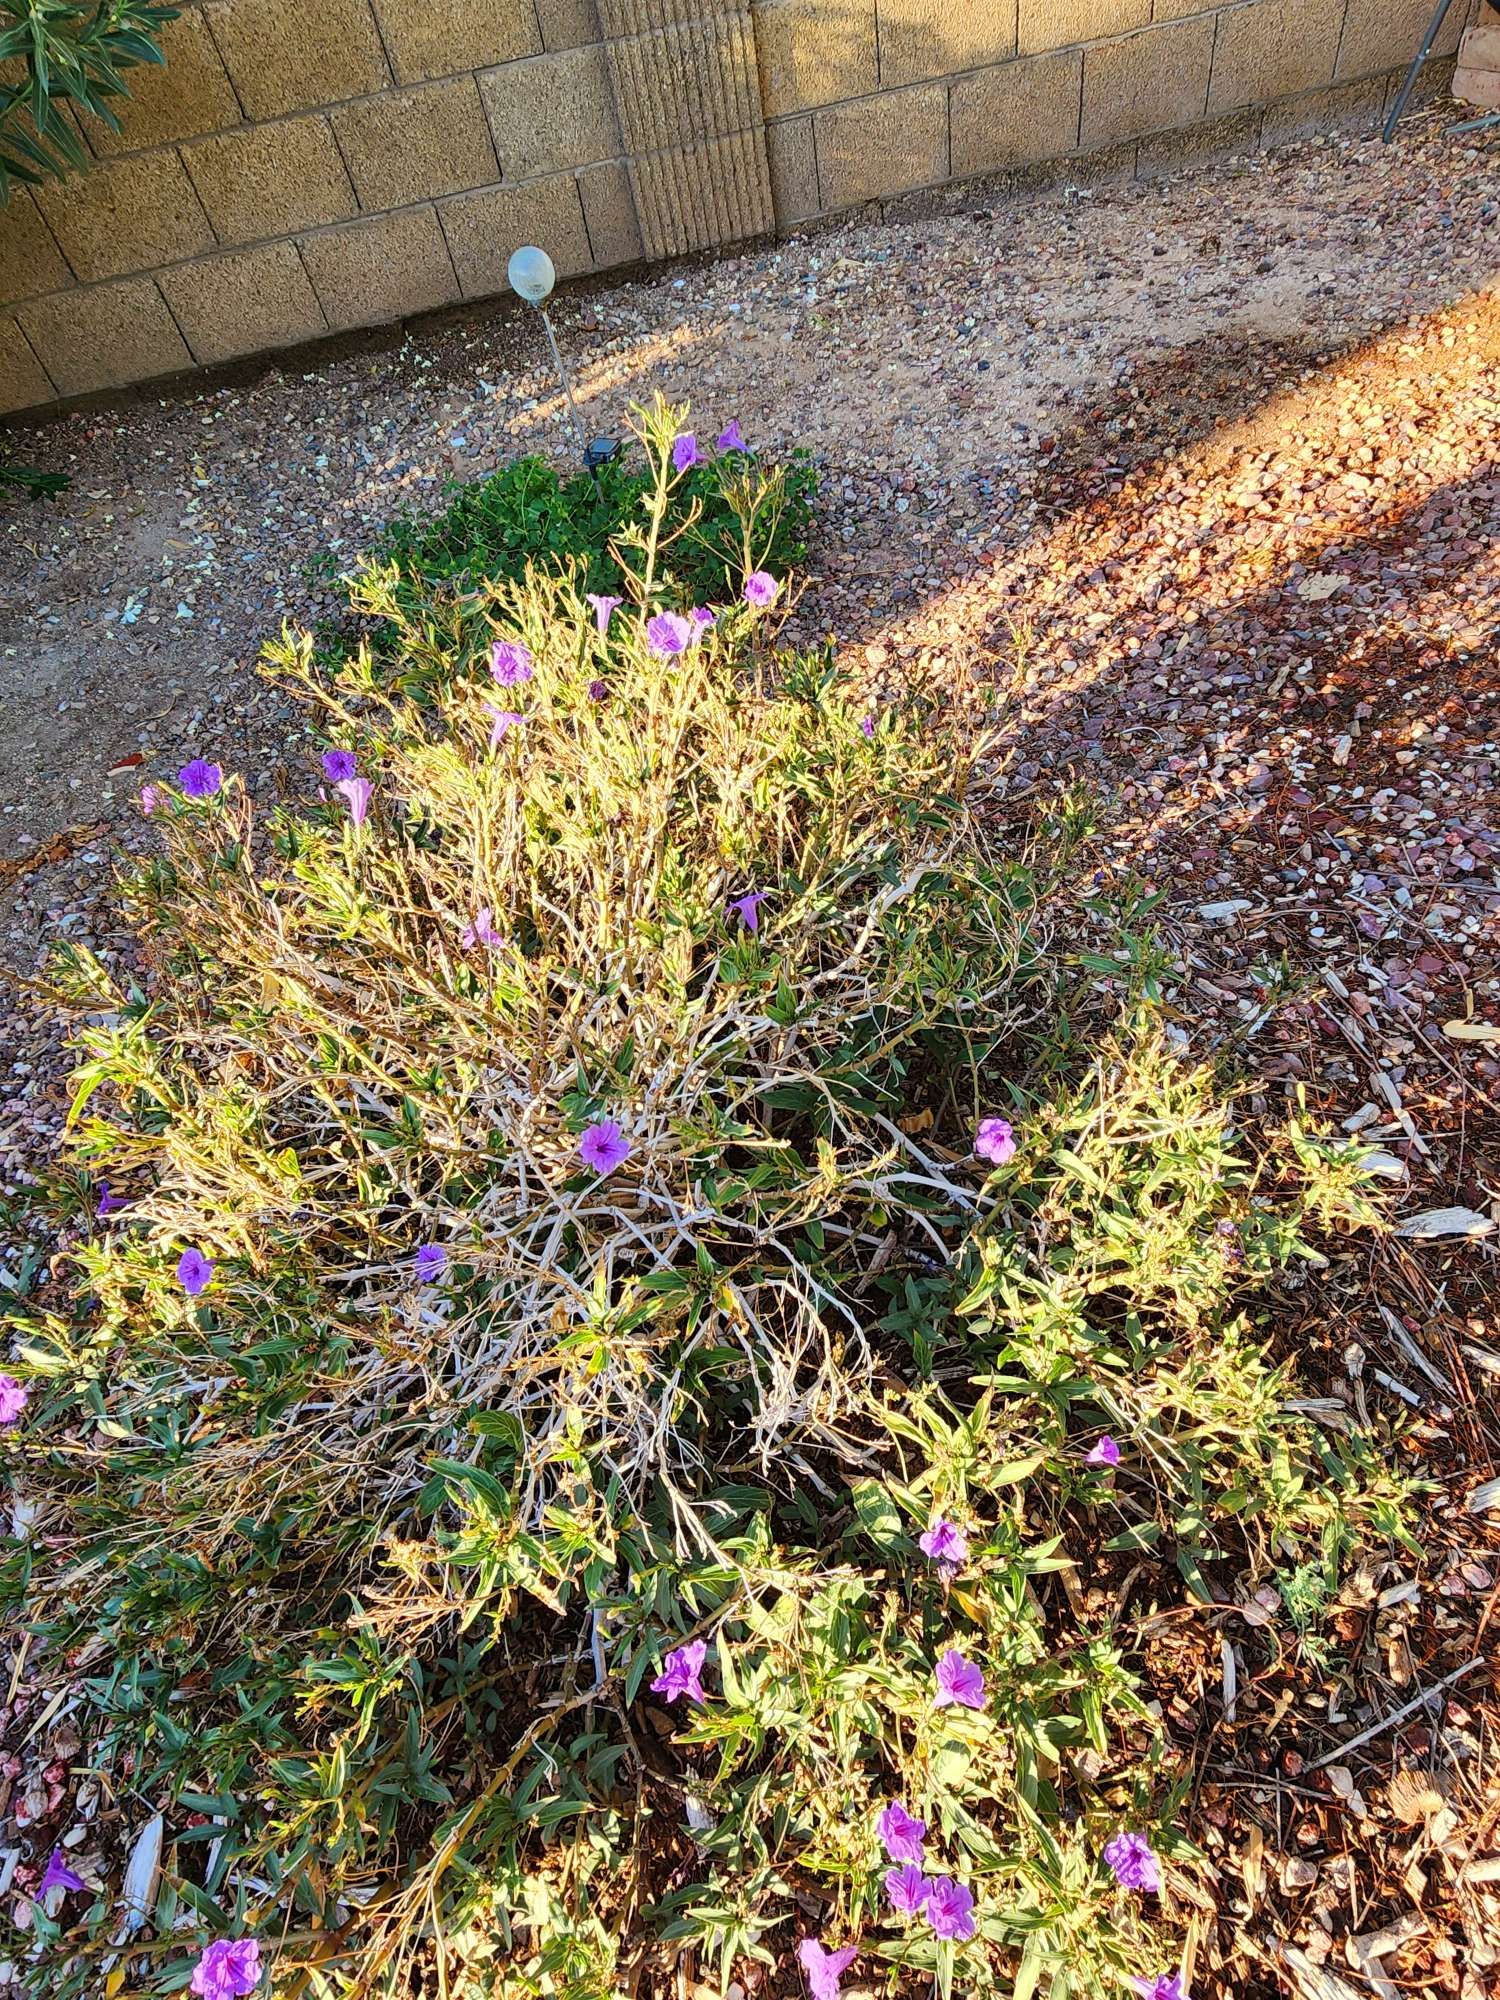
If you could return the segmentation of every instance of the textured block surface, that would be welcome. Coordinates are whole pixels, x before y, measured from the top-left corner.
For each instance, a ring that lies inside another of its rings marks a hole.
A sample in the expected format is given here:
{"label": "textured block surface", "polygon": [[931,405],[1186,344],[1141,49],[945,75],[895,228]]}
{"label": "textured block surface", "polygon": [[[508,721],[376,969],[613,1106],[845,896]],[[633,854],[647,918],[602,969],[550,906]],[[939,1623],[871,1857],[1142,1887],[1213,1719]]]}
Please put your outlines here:
{"label": "textured block surface", "polygon": [[38,190],[36,198],[75,275],[87,282],[151,268],[211,248],[215,240],[192,184],[177,154],[171,150],[132,156]]}
{"label": "textured block surface", "polygon": [[13,186],[9,206],[0,211],[0,302],[9,302],[62,288],[73,283],[73,275],[56,244],[32,196],[25,187]]}
{"label": "textured block surface", "polygon": [[[1335,75],[1339,81],[1406,66],[1416,52],[1433,9],[1432,0],[1348,0],[1339,47]],[[1455,0],[1433,45],[1433,58],[1448,56],[1456,50],[1467,12],[1462,0]],[[1484,9],[1478,18],[1487,18]]]}
{"label": "textured block surface", "polygon": [[1079,141],[1082,52],[1069,50],[1015,61],[954,80],[951,91],[952,171],[955,176],[973,175],[1071,153]]}
{"label": "textured block surface", "polygon": [[479,86],[504,178],[515,181],[619,157],[621,143],[605,50],[583,46],[481,72]]}
{"label": "textured block surface", "polygon": [[768,118],[873,92],[878,84],[874,0],[841,0],[837,33],[831,32],[824,0],[762,0],[753,17],[765,114]]}
{"label": "textured block surface", "polygon": [[811,113],[793,117],[773,122],[766,127],[766,140],[775,219],[779,227],[817,215],[820,205]]}
{"label": "textured block surface", "polygon": [[122,129],[117,135],[95,118],[85,121],[89,146],[97,156],[107,157],[217,130],[240,122],[240,107],[201,11],[186,11],[163,28],[159,39],[166,66],[138,65],[126,74],[127,96],[112,101]]}
{"label": "textured block surface", "polygon": [[14,318],[0,318],[0,414],[23,409],[51,401],[58,392]]}
{"label": "textured block surface", "polygon": [[1151,136],[1140,140],[1136,168],[1137,178],[1144,180],[1159,178],[1195,167],[1216,164],[1255,153],[1261,146],[1262,120],[1259,108],[1238,111],[1215,120],[1198,121],[1174,131]]}
{"label": "textured block surface", "polygon": [[536,11],[542,34],[544,49],[553,50],[595,43],[601,39],[602,34],[595,0],[536,0]]}
{"label": "textured block surface", "polygon": [[1257,0],[1255,5],[1224,13],[1219,19],[1208,104],[1210,114],[1326,85],[1333,79],[1334,59],[1346,0]]}
{"label": "textured block surface", "polygon": [[1017,0],[877,0],[879,84],[883,88],[913,83],[997,63],[1015,54],[1017,46]]}
{"label": "textured block surface", "polygon": [[280,242],[176,267],[160,274],[161,287],[197,362],[211,363],[315,338],[328,329],[294,243]]}
{"label": "textured block surface", "polygon": [[1357,134],[1377,132],[1382,122],[1386,98],[1386,83],[1383,77],[1336,86],[1265,106],[1262,116],[1262,146],[1269,147],[1289,144],[1332,131],[1344,131]]}
{"label": "textured block surface", "polygon": [[644,255],[644,245],[627,168],[622,161],[610,161],[586,168],[577,176],[593,266],[604,268],[637,261]]}
{"label": "textured block surface", "polygon": [[305,237],[301,243],[303,260],[330,329],[339,330],[401,318],[458,300],[459,286],[435,210],[422,207],[360,221]]}
{"label": "textured block surface", "polygon": [[500,173],[474,78],[464,76],[411,89],[389,91],[333,111],[331,124],[364,211],[395,208],[443,194],[493,183]]}
{"label": "textured block surface", "polygon": [[1087,149],[1186,124],[1204,113],[1215,27],[1213,18],[1192,18],[1158,26],[1118,41],[1092,46],[1085,51],[1080,144]]}
{"label": "textured block surface", "polygon": [[577,183],[572,175],[557,175],[516,187],[496,189],[452,197],[440,205],[442,224],[464,298],[489,297],[506,289],[505,269],[511,250],[524,243],[544,244],[561,278],[591,269],[590,247]]}
{"label": "textured block surface", "polygon": [[257,120],[300,109],[330,104],[380,89],[388,81],[387,64],[368,0],[208,0],[206,16],[247,118]]}
{"label": "textured block surface", "polygon": [[1151,0],[1019,0],[1018,47],[1023,54],[1055,49],[1090,40],[1119,35],[1147,25],[1152,19]]}
{"label": "textured block surface", "polygon": [[542,51],[541,37],[534,0],[375,0],[380,23],[398,81],[404,83],[479,69]]}
{"label": "textured block surface", "polygon": [[325,115],[311,114],[238,129],[183,146],[180,154],[221,243],[242,244],[343,219],[356,213],[359,204]]}
{"label": "textured block surface", "polygon": [[941,181],[948,177],[948,143],[947,92],[944,85],[929,84],[819,111],[814,124],[820,188],[825,208],[836,209]]}
{"label": "textured block surface", "polygon": [[68,395],[140,381],[191,366],[192,358],[154,282],[148,277],[135,277],[37,301],[20,309],[21,323],[60,393]]}

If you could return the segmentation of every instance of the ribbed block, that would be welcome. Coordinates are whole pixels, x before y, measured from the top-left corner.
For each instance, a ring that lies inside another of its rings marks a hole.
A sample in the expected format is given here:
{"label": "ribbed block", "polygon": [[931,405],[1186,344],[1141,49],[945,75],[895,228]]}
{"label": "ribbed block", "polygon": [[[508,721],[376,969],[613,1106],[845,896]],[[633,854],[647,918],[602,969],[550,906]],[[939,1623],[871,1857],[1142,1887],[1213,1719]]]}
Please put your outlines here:
{"label": "ribbed block", "polygon": [[650,259],[672,256],[771,232],[774,218],[753,28],[746,0],[599,0],[599,21],[645,252]]}

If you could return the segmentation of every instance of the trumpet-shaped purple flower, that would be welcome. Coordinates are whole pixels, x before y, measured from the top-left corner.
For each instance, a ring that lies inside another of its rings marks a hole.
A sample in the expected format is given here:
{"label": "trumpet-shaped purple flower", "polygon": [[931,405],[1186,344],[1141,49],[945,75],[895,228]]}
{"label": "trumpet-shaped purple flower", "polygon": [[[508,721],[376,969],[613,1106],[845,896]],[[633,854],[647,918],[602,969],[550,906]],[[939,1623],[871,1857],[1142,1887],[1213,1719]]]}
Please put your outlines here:
{"label": "trumpet-shaped purple flower", "polygon": [[154,784],[149,783],[142,785],[139,795],[140,806],[143,816],[152,816],[156,809],[159,802],[159,794],[158,789]]}
{"label": "trumpet-shaped purple flower", "polygon": [[958,1650],[949,1648],[939,1657],[935,1670],[936,1692],[933,1702],[934,1709],[956,1705],[982,1711],[986,1699],[984,1677],[979,1666],[968,1661]]}
{"label": "trumpet-shaped purple flower", "polygon": [[50,1856],[38,1889],[38,1898],[45,1898],[53,1888],[62,1888],[65,1892],[74,1893],[84,1891],[87,1886],[83,1880],[67,1866],[60,1848],[54,1848]]}
{"label": "trumpet-shaped purple flower", "polygon": [[663,612],[655,615],[647,622],[646,635],[652,650],[662,657],[671,657],[684,651],[697,634],[697,629],[689,619],[673,612]]}
{"label": "trumpet-shaped purple flower", "polygon": [[505,940],[493,926],[491,907],[485,906],[479,909],[471,921],[465,926],[460,935],[460,942],[467,949],[471,949],[478,943],[492,949],[501,949]]}
{"label": "trumpet-shaped purple flower", "polygon": [[682,472],[699,463],[702,455],[699,451],[695,434],[688,431],[677,435],[673,443],[671,456],[675,470]]}
{"label": "trumpet-shaped purple flower", "polygon": [[908,1917],[918,1914],[926,1904],[932,1887],[917,1863],[909,1862],[886,1872],[883,1879],[887,1896],[894,1910]]}
{"label": "trumpet-shaped purple flower", "polygon": [[218,793],[222,785],[222,771],[220,766],[200,758],[195,758],[182,767],[178,774],[180,787],[186,796],[196,799],[206,799]]}
{"label": "trumpet-shaped purple flower", "polygon": [[716,622],[716,615],[708,606],[694,606],[690,611],[689,616],[691,620],[699,629],[700,633],[712,628]]}
{"label": "trumpet-shaped purple flower", "polygon": [[618,1123],[612,1119],[591,1123],[581,1135],[578,1150],[584,1162],[602,1177],[608,1176],[628,1158],[632,1148]]}
{"label": "trumpet-shaped purple flower", "polygon": [[892,1801],[877,1816],[876,1833],[891,1861],[917,1863],[922,1861],[926,1827],[925,1822],[910,1815],[900,1801]]}
{"label": "trumpet-shaped purple flower", "polygon": [[524,722],[525,716],[520,712],[499,709],[490,704],[485,704],[487,711],[493,719],[489,743],[492,749],[497,748],[509,730],[513,727]]}
{"label": "trumpet-shaped purple flower", "polygon": [[100,1182],[95,1214],[98,1218],[103,1219],[128,1206],[127,1201],[122,1197],[117,1196],[112,1193],[108,1182]]}
{"label": "trumpet-shaped purple flower", "polygon": [[367,816],[374,788],[370,780],[360,777],[355,777],[337,782],[335,789],[346,799],[352,824],[357,828],[361,826]]}
{"label": "trumpet-shaped purple flower", "polygon": [[733,419],[717,437],[717,449],[721,452],[746,452],[748,448],[742,435],[738,419]]}
{"label": "trumpet-shaped purple flower", "polygon": [[977,1129],[974,1146],[976,1156],[995,1166],[1003,1165],[1013,1157],[1016,1149],[1012,1126],[1006,1119],[996,1116],[982,1120]]}
{"label": "trumpet-shaped purple flower", "polygon": [[863,735],[868,739],[873,740],[876,730],[875,718],[868,714],[862,718],[859,726]]}
{"label": "trumpet-shaped purple flower", "polygon": [[197,1297],[209,1286],[215,1266],[198,1248],[190,1246],[182,1252],[176,1267],[176,1276],[184,1291],[191,1297]]}
{"label": "trumpet-shaped purple flower", "polygon": [[1152,1978],[1133,1978],[1131,1983],[1143,2000],[1189,2000],[1180,1971],[1168,1973],[1164,1972]]}
{"label": "trumpet-shaped purple flower", "polygon": [[1101,1436],[1085,1456],[1085,1464],[1094,1467],[1114,1467],[1119,1465],[1121,1461],[1120,1447],[1114,1438],[1107,1433]]}
{"label": "trumpet-shaped purple flower", "polygon": [[938,1938],[962,1942],[973,1938],[976,1928],[973,1912],[974,1900],[970,1890],[948,1877],[942,1875],[931,1883],[926,1903],[927,1920]]}
{"label": "trumpet-shaped purple flower", "polygon": [[747,576],[743,593],[746,602],[757,609],[769,607],[777,598],[781,585],[769,572],[758,570]]}
{"label": "trumpet-shaped purple flower", "polygon": [[608,682],[601,678],[596,678],[590,681],[587,691],[590,701],[600,703],[607,699],[609,692]]}
{"label": "trumpet-shaped purple flower", "polygon": [[252,1993],[261,1980],[261,1970],[259,1944],[255,1939],[219,1939],[210,1944],[202,1954],[191,1978],[188,1991],[200,2000],[240,2000]]}
{"label": "trumpet-shaped purple flower", "polygon": [[357,761],[354,753],[345,749],[335,748],[322,753],[321,764],[328,783],[337,784],[352,779],[357,775]]}
{"label": "trumpet-shaped purple flower", "polygon": [[967,1538],[957,1526],[940,1516],[919,1539],[918,1547],[948,1575],[954,1574],[968,1558]]}
{"label": "trumpet-shaped purple flower", "polygon": [[738,914],[746,928],[753,934],[758,933],[759,915],[759,907],[767,898],[766,892],[752,891],[741,897],[730,902],[729,908]]}
{"label": "trumpet-shaped purple flower", "polygon": [[533,657],[528,647],[522,642],[501,640],[493,643],[490,656],[492,678],[501,685],[511,686],[533,678]]}
{"label": "trumpet-shaped purple flower", "polygon": [[683,1697],[701,1703],[708,1699],[700,1677],[707,1653],[707,1640],[698,1639],[670,1651],[664,1656],[663,1671],[651,1681],[652,1690],[670,1704]]}
{"label": "trumpet-shaped purple flower", "polygon": [[0,1373],[0,1425],[11,1426],[18,1421],[29,1400],[28,1390],[20,1381],[6,1373]]}
{"label": "trumpet-shaped purple flower", "polygon": [[1159,1893],[1161,1885],[1160,1863],[1145,1834],[1126,1830],[1117,1834],[1103,1849],[1103,1858],[1122,1888],[1141,1893]]}
{"label": "trumpet-shaped purple flower", "polygon": [[820,1942],[810,1937],[799,1941],[797,1955],[807,1979],[811,2000],[840,2000],[840,1978],[857,1955],[856,1947],[851,1946],[832,1952],[826,1951]]}
{"label": "trumpet-shaped purple flower", "polygon": [[435,1242],[429,1242],[418,1247],[413,1259],[413,1268],[417,1280],[422,1284],[435,1283],[443,1274],[447,1265],[447,1251],[443,1245]]}
{"label": "trumpet-shaped purple flower", "polygon": [[594,609],[597,630],[601,636],[606,634],[613,612],[623,601],[622,597],[592,592],[587,594],[587,601]]}

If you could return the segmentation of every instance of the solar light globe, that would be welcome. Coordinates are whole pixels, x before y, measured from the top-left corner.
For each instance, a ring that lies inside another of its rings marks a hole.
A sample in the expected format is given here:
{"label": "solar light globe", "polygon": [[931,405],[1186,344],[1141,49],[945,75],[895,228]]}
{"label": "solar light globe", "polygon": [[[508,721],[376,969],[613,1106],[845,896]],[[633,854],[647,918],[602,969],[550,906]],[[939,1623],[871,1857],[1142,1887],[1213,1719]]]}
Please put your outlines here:
{"label": "solar light globe", "polygon": [[535,246],[524,246],[514,251],[508,261],[507,273],[509,285],[522,300],[539,306],[550,294],[554,287],[556,274],[552,261],[545,251]]}

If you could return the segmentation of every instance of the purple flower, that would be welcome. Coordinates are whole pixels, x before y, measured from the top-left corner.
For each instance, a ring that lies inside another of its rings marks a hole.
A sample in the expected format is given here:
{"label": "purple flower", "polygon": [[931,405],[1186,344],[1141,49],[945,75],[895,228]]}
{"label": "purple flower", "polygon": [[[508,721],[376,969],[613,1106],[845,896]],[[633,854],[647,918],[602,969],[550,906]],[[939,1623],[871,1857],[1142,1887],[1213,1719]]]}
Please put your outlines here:
{"label": "purple flower", "polygon": [[976,1928],[973,1913],[974,1899],[969,1889],[944,1875],[931,1882],[926,1905],[927,1920],[938,1938],[963,1942],[973,1938]]}
{"label": "purple flower", "polygon": [[950,1648],[941,1655],[936,1665],[935,1676],[937,1691],[933,1701],[934,1708],[958,1705],[981,1711],[985,1705],[985,1686],[982,1670],[976,1665],[967,1661],[959,1651]]}
{"label": "purple flower", "polygon": [[418,1281],[425,1284],[435,1282],[442,1276],[447,1264],[447,1251],[442,1244],[431,1242],[419,1246],[413,1259],[413,1270]]}
{"label": "purple flower", "polygon": [[595,593],[587,593],[587,602],[594,608],[597,630],[601,636],[606,634],[613,611],[624,601],[621,597]]}
{"label": "purple flower", "polygon": [[862,718],[859,726],[863,735],[868,739],[873,740],[876,730],[875,718],[868,714]]}
{"label": "purple flower", "polygon": [[857,1956],[855,1947],[846,1947],[834,1952],[827,1952],[818,1940],[805,1938],[799,1942],[797,1956],[807,1978],[811,2000],[840,2000],[840,1977]]}
{"label": "purple flower", "polygon": [[362,825],[367,815],[374,788],[372,782],[362,777],[355,777],[338,782],[334,787],[346,798],[352,823],[357,828]]}
{"label": "purple flower", "polygon": [[758,570],[747,576],[743,593],[746,602],[757,608],[766,608],[774,602],[780,590],[780,583],[766,571]]}
{"label": "purple flower", "polygon": [[23,1384],[8,1374],[0,1372],[0,1425],[13,1426],[19,1419],[28,1401],[28,1391]]}
{"label": "purple flower", "polygon": [[533,675],[533,655],[522,641],[495,641],[491,648],[490,660],[492,676],[498,684],[509,686],[531,679]]}
{"label": "purple flower", "polygon": [[968,1552],[967,1538],[959,1528],[940,1516],[919,1539],[919,1548],[947,1574],[952,1575],[967,1560]]}
{"label": "purple flower", "polygon": [[321,762],[326,779],[331,783],[336,784],[352,779],[357,775],[357,761],[354,754],[348,750],[335,748],[322,753]]}
{"label": "purple flower", "polygon": [[159,793],[157,788],[154,784],[148,783],[141,787],[139,795],[140,804],[143,815],[149,817],[154,813],[159,802]]}
{"label": "purple flower", "polygon": [[694,433],[685,432],[677,435],[673,443],[671,456],[675,470],[682,472],[699,463],[701,458]]}
{"label": "purple flower", "polygon": [[1131,1982],[1143,2000],[1189,2000],[1180,1972],[1161,1973],[1152,1978],[1133,1978]]}
{"label": "purple flower", "polygon": [[503,949],[504,939],[493,926],[491,908],[486,906],[479,909],[470,923],[466,925],[460,935],[460,942],[467,949],[471,949],[477,944],[482,944],[491,949]]}
{"label": "purple flower", "polygon": [[587,691],[589,699],[596,703],[602,702],[607,699],[609,692],[608,682],[598,677],[590,681]]}
{"label": "purple flower", "polygon": [[739,915],[746,928],[753,934],[758,932],[758,915],[759,907],[767,898],[766,892],[752,891],[737,899],[732,900],[728,907]]}
{"label": "purple flower", "polygon": [[696,1702],[705,1702],[707,1697],[700,1677],[707,1650],[707,1640],[698,1639],[670,1651],[665,1656],[663,1671],[651,1681],[652,1690],[661,1695],[669,1705],[684,1696]]}
{"label": "purple flower", "polygon": [[525,721],[525,716],[520,712],[499,709],[490,704],[485,704],[487,711],[494,718],[489,743],[492,749],[497,748],[510,728]]}
{"label": "purple flower", "polygon": [[1118,1444],[1112,1436],[1106,1433],[1102,1435],[1086,1455],[1085,1462],[1088,1466],[1101,1467],[1117,1467],[1121,1460],[1121,1453]]}
{"label": "purple flower", "polygon": [[901,1801],[893,1801],[882,1810],[876,1820],[876,1832],[890,1859],[895,1862],[921,1863],[927,1824],[908,1813]]}
{"label": "purple flower", "polygon": [[87,1884],[66,1865],[60,1848],[54,1848],[49,1859],[38,1890],[38,1898],[45,1898],[52,1889],[60,1888],[69,1893],[85,1891]]}
{"label": "purple flower", "polygon": [[126,1199],[112,1194],[108,1182],[100,1182],[95,1216],[102,1219],[128,1206]]}
{"label": "purple flower", "polygon": [[717,441],[717,447],[720,452],[740,451],[745,452],[748,448],[742,436],[738,419],[733,419],[719,435]]}
{"label": "purple flower", "polygon": [[1016,1150],[1012,1126],[1005,1118],[989,1117],[981,1121],[977,1129],[974,1145],[975,1156],[996,1166],[1003,1165],[1012,1158]]}
{"label": "purple flower", "polygon": [[584,1162],[602,1177],[609,1175],[624,1162],[631,1152],[631,1147],[617,1122],[610,1120],[596,1122],[587,1127],[580,1139],[578,1150]]}
{"label": "purple flower", "polygon": [[915,1916],[926,1904],[931,1886],[916,1863],[909,1863],[889,1870],[884,1877],[884,1887],[893,1909],[906,1916]]}
{"label": "purple flower", "polygon": [[189,1991],[201,2000],[239,2000],[253,1992],[261,1977],[259,1945],[255,1939],[219,1940],[213,1942],[202,1953],[189,1985]]}
{"label": "purple flower", "polygon": [[183,1251],[176,1266],[176,1274],[179,1282],[190,1297],[197,1297],[207,1288],[213,1275],[214,1264],[195,1247],[190,1246]]}
{"label": "purple flower", "polygon": [[708,606],[693,606],[688,616],[699,629],[700,633],[709,630],[716,622],[716,617],[713,611]]}
{"label": "purple flower", "polygon": [[219,764],[212,764],[201,758],[195,758],[179,770],[178,777],[181,788],[186,796],[197,799],[212,797],[220,790],[222,783],[222,772]]}
{"label": "purple flower", "polygon": [[1159,1862],[1146,1836],[1138,1832],[1121,1831],[1103,1849],[1103,1858],[1122,1888],[1143,1893],[1159,1893],[1161,1882]]}
{"label": "purple flower", "polygon": [[690,620],[676,613],[665,612],[654,615],[648,622],[646,629],[647,638],[652,648],[659,656],[669,657],[683,652],[696,635],[696,629]]}

